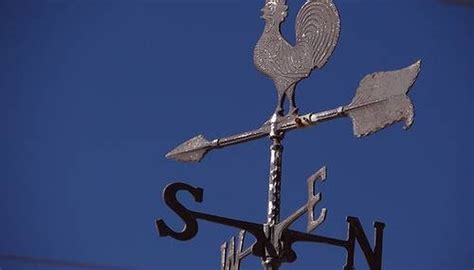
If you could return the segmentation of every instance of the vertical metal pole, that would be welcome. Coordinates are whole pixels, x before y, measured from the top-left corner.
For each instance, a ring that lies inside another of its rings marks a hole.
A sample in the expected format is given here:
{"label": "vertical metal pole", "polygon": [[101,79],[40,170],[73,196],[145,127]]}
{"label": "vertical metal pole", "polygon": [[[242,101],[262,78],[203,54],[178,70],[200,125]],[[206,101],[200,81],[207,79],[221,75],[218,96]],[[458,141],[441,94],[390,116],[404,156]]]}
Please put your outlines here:
{"label": "vertical metal pole", "polygon": [[276,116],[271,118],[271,127],[270,138],[272,143],[270,149],[270,170],[269,177],[268,202],[267,223],[263,225],[266,236],[270,241],[274,250],[270,250],[266,246],[266,255],[262,263],[265,270],[278,270],[281,263],[278,255],[280,247],[279,246],[279,239],[275,239],[274,229],[280,220],[280,206],[281,184],[282,158],[283,149],[282,142],[284,134],[277,129]]}

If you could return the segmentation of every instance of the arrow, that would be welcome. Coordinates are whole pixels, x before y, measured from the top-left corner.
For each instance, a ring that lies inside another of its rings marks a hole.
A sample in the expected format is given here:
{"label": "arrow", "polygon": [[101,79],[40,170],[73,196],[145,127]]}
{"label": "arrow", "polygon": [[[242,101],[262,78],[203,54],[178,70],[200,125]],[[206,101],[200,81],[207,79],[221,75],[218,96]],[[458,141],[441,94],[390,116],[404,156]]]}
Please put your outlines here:
{"label": "arrow", "polygon": [[373,73],[366,76],[361,80],[355,96],[349,105],[339,107],[335,109],[317,113],[311,113],[301,116],[288,116],[282,117],[273,123],[266,123],[261,127],[257,129],[232,136],[209,141],[204,136],[199,135],[185,142],[166,154],[166,158],[184,162],[200,162],[210,150],[220,148],[253,140],[268,136],[274,128],[280,132],[284,132],[310,126],[339,117],[348,116],[352,119],[354,135],[358,137],[368,136],[397,122],[405,121],[405,130],[412,126],[414,118],[414,107],[407,93],[416,80],[421,68],[421,60],[409,66],[399,70]]}

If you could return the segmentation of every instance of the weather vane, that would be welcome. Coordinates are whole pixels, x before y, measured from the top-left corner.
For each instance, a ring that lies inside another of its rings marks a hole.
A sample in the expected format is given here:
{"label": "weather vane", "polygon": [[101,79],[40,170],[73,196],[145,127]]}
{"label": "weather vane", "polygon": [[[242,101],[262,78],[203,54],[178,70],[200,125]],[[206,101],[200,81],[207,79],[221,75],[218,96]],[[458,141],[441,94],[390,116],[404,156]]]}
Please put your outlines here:
{"label": "weather vane", "polygon": [[[191,240],[198,233],[198,220],[204,220],[240,229],[236,244],[235,236],[221,246],[221,270],[239,270],[241,261],[249,255],[260,256],[264,270],[278,270],[283,263],[295,262],[297,256],[291,245],[300,241],[324,244],[344,248],[347,253],[344,270],[354,270],[354,252],[357,241],[371,270],[382,270],[382,251],[384,223],[375,222],[375,239],[372,247],[358,218],[347,216],[348,234],[346,239],[336,239],[311,233],[325,221],[327,212],[324,207],[320,213],[315,213],[315,206],[321,201],[321,194],[315,191],[316,182],[326,180],[326,166],[307,179],[307,202],[292,214],[282,220],[280,214],[281,174],[283,147],[282,142],[286,132],[311,126],[336,118],[348,116],[352,119],[354,134],[359,137],[369,135],[397,122],[404,121],[407,129],[413,124],[414,108],[407,94],[420,72],[420,61],[400,70],[369,74],[362,79],[352,101],[347,105],[323,112],[300,115],[295,100],[295,89],[299,81],[309,76],[313,70],[322,68],[330,57],[337,43],[340,30],[340,21],[338,12],[332,0],[307,0],[298,13],[296,20],[296,43],[293,47],[282,36],[280,26],[287,16],[288,7],[285,0],[265,0],[262,17],[265,21],[264,31],[254,50],[254,61],[256,68],[274,81],[278,96],[275,111],[268,121],[260,128],[232,136],[208,141],[202,134],[183,143],[167,154],[167,158],[185,162],[198,162],[211,150],[266,137],[271,139],[267,222],[261,224],[218,216],[186,209],[178,200],[176,194],[180,191],[190,192],[196,202],[203,202],[203,189],[183,183],[173,183],[168,185],[163,192],[164,201],[185,223],[184,229],[180,231],[172,230],[162,219],[156,222],[160,236],[164,237],[168,236],[181,241]],[[307,232],[301,232],[290,229],[291,225],[306,213],[307,217]],[[246,232],[252,234],[256,239],[254,243],[244,250]],[[289,111],[285,113],[283,104],[287,99]]]}

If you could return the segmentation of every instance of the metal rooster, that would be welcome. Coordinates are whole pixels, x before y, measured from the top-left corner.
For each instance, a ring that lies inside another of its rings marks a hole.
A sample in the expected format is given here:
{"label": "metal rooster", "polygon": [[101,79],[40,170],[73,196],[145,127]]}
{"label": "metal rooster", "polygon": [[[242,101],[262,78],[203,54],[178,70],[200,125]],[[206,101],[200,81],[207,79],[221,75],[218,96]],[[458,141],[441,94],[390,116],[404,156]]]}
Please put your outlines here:
{"label": "metal rooster", "polygon": [[264,31],[254,50],[254,63],[257,69],[273,80],[277,89],[278,99],[275,111],[275,116],[284,116],[283,104],[285,96],[289,101],[289,115],[297,116],[298,110],[295,101],[294,91],[298,82],[310,75],[313,69],[323,67],[332,53],[337,43],[340,30],[340,20],[336,7],[331,0],[307,0],[298,13],[296,20],[296,45],[293,46],[287,42],[281,34],[280,27],[287,16],[288,7],[285,0],[265,0],[262,18],[266,21]]}

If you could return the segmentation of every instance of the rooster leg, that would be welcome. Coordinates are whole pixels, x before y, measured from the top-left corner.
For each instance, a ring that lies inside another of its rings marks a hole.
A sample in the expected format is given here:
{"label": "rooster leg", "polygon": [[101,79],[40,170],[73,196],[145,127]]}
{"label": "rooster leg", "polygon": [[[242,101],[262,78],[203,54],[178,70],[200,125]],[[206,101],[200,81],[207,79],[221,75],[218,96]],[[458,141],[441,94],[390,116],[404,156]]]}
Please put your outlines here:
{"label": "rooster leg", "polygon": [[283,109],[283,105],[285,93],[282,91],[278,91],[278,99],[274,114],[277,116],[283,116],[284,111]]}
{"label": "rooster leg", "polygon": [[292,84],[288,89],[286,93],[286,95],[289,101],[289,114],[294,115],[298,115],[298,107],[296,106],[295,97],[295,88],[296,84]]}

